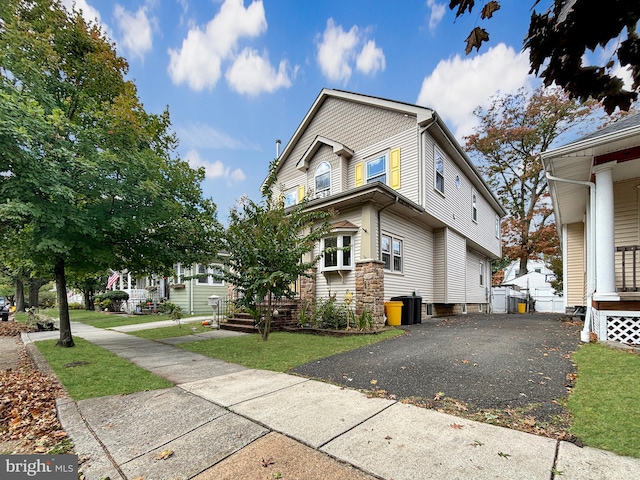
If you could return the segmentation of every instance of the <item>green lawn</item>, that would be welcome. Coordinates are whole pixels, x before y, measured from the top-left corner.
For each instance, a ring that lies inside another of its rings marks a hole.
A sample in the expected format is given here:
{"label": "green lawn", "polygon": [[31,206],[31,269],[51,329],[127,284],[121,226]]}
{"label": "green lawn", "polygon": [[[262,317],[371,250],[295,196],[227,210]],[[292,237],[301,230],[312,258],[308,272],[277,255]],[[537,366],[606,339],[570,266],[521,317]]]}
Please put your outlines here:
{"label": "green lawn", "polygon": [[578,376],[575,387],[568,400],[567,407],[575,418],[571,432],[586,445],[611,451],[626,456],[640,457],[640,356],[623,351],[615,350],[599,344],[585,344],[572,357],[577,366]]}
{"label": "green lawn", "polygon": [[184,336],[211,331],[211,327],[203,326],[199,323],[183,323],[180,325],[175,325],[175,326],[127,332],[131,335],[152,340]]}
{"label": "green lawn", "polygon": [[172,383],[159,377],[108,351],[86,341],[81,338],[74,337],[75,347],[71,348],[61,348],[55,346],[56,340],[41,341],[34,343],[42,353],[72,398],[77,401],[89,398],[130,393],[172,387]]}
{"label": "green lawn", "polygon": [[363,335],[339,337],[325,336],[298,333],[276,332],[271,333],[266,342],[257,334],[221,339],[215,339],[177,345],[181,348],[252,368],[284,372],[295,367],[311,361],[402,335],[404,331],[397,329],[370,335]]}
{"label": "green lawn", "polygon": [[[109,328],[119,326],[153,322],[170,319],[169,314],[155,315],[140,315],[110,314],[98,311],[78,310],[70,310],[70,320],[101,328]],[[58,318],[59,314],[57,309],[44,309],[39,312],[53,318]],[[14,316],[17,322],[25,322],[27,318],[27,313],[18,313]]]}

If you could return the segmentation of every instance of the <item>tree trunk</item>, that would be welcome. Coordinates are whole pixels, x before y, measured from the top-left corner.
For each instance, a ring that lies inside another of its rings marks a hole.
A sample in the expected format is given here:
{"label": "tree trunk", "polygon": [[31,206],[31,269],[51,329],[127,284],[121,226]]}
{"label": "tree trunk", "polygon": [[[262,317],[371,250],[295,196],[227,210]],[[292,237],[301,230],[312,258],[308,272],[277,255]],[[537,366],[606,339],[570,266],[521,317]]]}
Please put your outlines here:
{"label": "tree trunk", "polygon": [[267,341],[270,330],[272,315],[272,295],[269,291],[267,299],[267,313],[266,313],[264,329],[262,333],[262,337],[263,341]]}
{"label": "tree trunk", "polygon": [[94,298],[94,290],[93,288],[89,288],[84,291],[84,294],[85,310],[93,311],[95,309]]}
{"label": "tree trunk", "polygon": [[63,259],[58,259],[54,267],[54,273],[56,285],[60,325],[60,336],[56,346],[67,347],[73,347],[74,344],[71,332],[70,320],[68,304],[65,271],[65,264]]}
{"label": "tree trunk", "polygon": [[14,283],[15,285],[15,300],[16,312],[25,312],[24,284],[20,278],[16,278]]}
{"label": "tree trunk", "polygon": [[28,278],[29,298],[29,307],[39,308],[39,291],[42,286],[46,283],[44,280],[37,278]]}
{"label": "tree trunk", "polygon": [[521,257],[519,260],[519,272],[518,276],[521,276],[527,274],[528,272],[527,266],[528,262],[528,258],[526,257]]}

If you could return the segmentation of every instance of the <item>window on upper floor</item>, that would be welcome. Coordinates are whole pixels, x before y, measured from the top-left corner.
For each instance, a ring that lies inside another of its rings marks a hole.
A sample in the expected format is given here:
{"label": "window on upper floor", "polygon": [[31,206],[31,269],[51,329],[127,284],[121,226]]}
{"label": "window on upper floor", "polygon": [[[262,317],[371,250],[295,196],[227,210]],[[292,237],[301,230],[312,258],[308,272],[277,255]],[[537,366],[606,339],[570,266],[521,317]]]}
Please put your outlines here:
{"label": "window on upper floor", "polygon": [[434,188],[441,193],[444,194],[444,157],[437,147],[434,147],[434,170],[435,180]]}
{"label": "window on upper floor", "polygon": [[402,272],[403,264],[402,257],[403,259],[403,240],[387,235],[381,235],[381,250],[382,260],[384,264],[384,269],[393,272]]}
{"label": "window on upper floor", "polygon": [[326,237],[322,240],[323,262],[322,267],[324,271],[331,270],[348,270],[352,269],[352,251],[351,247],[352,243],[352,239],[351,235],[342,234]]}
{"label": "window on upper floor", "polygon": [[196,281],[198,285],[217,285],[219,286],[224,284],[220,276],[222,269],[222,265],[215,265],[207,266],[203,264],[196,264],[197,281]]}
{"label": "window on upper floor", "polygon": [[330,195],[331,187],[331,167],[329,163],[325,161],[319,164],[315,172],[315,198],[322,198]]}
{"label": "window on upper floor", "polygon": [[293,206],[297,204],[298,198],[298,189],[292,189],[285,192],[283,197],[284,199],[284,206],[287,207]]}
{"label": "window on upper floor", "polygon": [[495,237],[499,239],[501,236],[500,219],[499,215],[496,214],[495,217]]}
{"label": "window on upper floor", "polygon": [[477,192],[474,190],[472,190],[472,218],[473,222],[477,222],[478,220],[477,196]]}
{"label": "window on upper floor", "polygon": [[387,157],[386,153],[366,161],[366,183],[372,183],[378,181],[386,184],[387,174]]}

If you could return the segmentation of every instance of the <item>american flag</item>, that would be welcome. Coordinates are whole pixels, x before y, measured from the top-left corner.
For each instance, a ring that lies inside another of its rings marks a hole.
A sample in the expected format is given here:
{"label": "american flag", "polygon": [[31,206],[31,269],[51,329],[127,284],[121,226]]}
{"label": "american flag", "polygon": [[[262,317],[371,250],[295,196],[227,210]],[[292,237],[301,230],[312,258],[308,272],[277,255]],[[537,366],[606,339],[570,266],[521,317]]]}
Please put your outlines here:
{"label": "american flag", "polygon": [[107,284],[107,289],[109,289],[116,283],[119,278],[119,273],[115,272],[114,272],[109,276]]}

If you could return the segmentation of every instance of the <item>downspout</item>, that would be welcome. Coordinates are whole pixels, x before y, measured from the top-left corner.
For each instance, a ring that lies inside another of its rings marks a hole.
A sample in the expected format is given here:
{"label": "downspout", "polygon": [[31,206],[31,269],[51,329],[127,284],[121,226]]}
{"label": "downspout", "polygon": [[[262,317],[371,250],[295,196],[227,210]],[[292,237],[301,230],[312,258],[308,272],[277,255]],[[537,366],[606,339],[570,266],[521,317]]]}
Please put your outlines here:
{"label": "downspout", "polygon": [[590,340],[589,336],[592,313],[592,298],[595,291],[596,272],[595,271],[595,251],[594,247],[595,229],[595,214],[596,186],[594,182],[559,178],[546,173],[547,180],[586,186],[590,188],[590,199],[589,226],[587,230],[587,247],[588,251],[587,262],[587,305],[584,324],[580,337],[582,342],[588,343]]}
{"label": "downspout", "polygon": [[381,253],[381,212],[387,208],[399,202],[399,197],[400,196],[396,195],[394,200],[381,208],[377,212],[377,235],[378,237],[377,254],[378,252],[377,259],[382,262]]}

